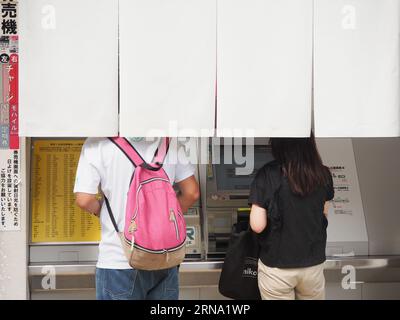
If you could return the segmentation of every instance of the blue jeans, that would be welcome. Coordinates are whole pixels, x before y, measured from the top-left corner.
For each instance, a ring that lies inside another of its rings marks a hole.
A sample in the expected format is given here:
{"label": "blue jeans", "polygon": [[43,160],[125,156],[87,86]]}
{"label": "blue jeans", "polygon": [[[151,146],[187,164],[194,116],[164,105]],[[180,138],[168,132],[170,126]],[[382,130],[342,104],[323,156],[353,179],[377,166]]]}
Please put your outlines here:
{"label": "blue jeans", "polygon": [[179,294],[178,267],[168,269],[153,271],[148,271],[132,269],[124,269],[120,270],[114,269],[104,269],[96,268],[96,300],[178,300]]}

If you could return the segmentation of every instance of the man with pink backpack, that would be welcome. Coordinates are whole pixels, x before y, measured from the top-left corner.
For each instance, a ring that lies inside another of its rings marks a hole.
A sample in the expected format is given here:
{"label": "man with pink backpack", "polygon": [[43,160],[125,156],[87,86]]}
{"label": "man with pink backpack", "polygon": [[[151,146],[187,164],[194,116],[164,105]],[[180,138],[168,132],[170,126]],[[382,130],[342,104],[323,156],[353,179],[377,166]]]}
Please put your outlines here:
{"label": "man with pink backpack", "polygon": [[[178,299],[179,294],[178,273],[178,266],[183,261],[185,253],[186,227],[183,215],[199,197],[199,187],[194,175],[196,167],[187,160],[181,158],[186,152],[179,152],[177,139],[161,138],[150,141],[143,138],[116,138],[90,138],[85,141],[82,149],[77,171],[74,190],[77,205],[83,209],[100,217],[102,229],[98,260],[96,267],[96,298],[101,300],[118,299],[130,300],[147,299]],[[175,182],[180,190],[177,195],[172,186]],[[104,195],[99,201],[97,195],[99,191]]]}

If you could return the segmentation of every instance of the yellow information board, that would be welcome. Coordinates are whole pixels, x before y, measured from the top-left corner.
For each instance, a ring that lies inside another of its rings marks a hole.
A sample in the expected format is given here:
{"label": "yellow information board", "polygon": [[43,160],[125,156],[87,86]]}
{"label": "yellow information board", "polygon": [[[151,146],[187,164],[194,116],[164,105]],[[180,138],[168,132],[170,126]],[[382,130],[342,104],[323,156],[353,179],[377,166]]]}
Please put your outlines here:
{"label": "yellow information board", "polygon": [[73,192],[76,170],[84,140],[63,140],[39,139],[33,141],[31,177],[31,209],[32,213],[31,226],[31,240],[33,243],[44,242],[48,243],[57,242],[96,242],[100,240],[100,226],[99,219],[91,214],[82,210],[75,205],[75,198]]}

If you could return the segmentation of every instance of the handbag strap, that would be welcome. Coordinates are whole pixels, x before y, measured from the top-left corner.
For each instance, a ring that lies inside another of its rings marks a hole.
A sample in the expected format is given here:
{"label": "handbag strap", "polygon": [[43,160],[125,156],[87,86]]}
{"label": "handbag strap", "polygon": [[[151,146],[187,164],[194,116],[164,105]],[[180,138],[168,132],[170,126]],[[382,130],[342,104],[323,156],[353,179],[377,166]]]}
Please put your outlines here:
{"label": "handbag strap", "polygon": [[274,215],[275,218],[280,218],[279,209],[279,207],[277,211],[278,212],[273,212],[273,208],[275,208],[275,204],[278,205],[278,200],[279,194],[282,184],[282,178],[281,167],[279,164],[279,170],[270,170],[270,175],[269,175],[272,180],[274,186],[276,186],[274,191],[273,196],[269,204],[267,212],[268,215]]}

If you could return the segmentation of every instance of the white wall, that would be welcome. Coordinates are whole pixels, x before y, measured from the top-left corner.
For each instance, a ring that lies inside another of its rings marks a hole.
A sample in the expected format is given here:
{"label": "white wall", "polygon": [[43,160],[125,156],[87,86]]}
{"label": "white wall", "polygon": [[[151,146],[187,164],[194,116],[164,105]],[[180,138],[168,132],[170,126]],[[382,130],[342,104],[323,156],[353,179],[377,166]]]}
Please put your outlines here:
{"label": "white wall", "polygon": [[366,139],[360,138],[358,139],[353,139],[353,147],[356,161],[361,193],[366,221],[369,243],[369,255],[400,255],[400,209],[399,205],[400,193],[400,138],[384,138]]}
{"label": "white wall", "polygon": [[27,245],[28,241],[27,236],[27,208],[28,204],[27,193],[26,191],[29,186],[29,181],[26,174],[26,146],[25,139],[21,139],[21,164],[20,168],[21,176],[20,208],[21,220],[21,231],[0,232],[0,273],[1,277],[0,286],[0,300],[10,299],[15,300],[22,300],[28,298],[27,279]]}

